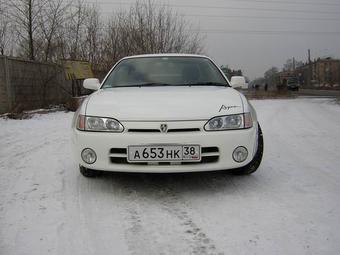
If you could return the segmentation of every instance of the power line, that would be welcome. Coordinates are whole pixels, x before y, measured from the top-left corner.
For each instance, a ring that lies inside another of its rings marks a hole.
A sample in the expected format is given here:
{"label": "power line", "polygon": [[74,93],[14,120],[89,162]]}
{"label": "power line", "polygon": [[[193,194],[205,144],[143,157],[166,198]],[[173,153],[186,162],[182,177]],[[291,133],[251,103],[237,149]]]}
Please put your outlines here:
{"label": "power line", "polygon": [[282,31],[266,30],[232,30],[212,29],[193,29],[187,31],[198,32],[208,33],[227,34],[247,34],[268,35],[288,35],[286,34],[295,35],[329,35],[340,36],[340,32],[334,31],[300,31],[286,30]]}
{"label": "power line", "polygon": [[222,0],[220,1],[227,2],[239,2],[260,3],[279,4],[299,5],[307,5],[312,6],[310,5],[323,6],[340,6],[340,3],[330,2],[318,2],[300,1],[284,1],[276,0],[272,1],[268,0],[229,0]]}
{"label": "power line", "polygon": [[[287,21],[291,20],[310,21],[318,21],[316,22],[323,21],[340,21],[340,18],[311,18],[305,17],[307,18],[301,17],[286,17],[260,16],[237,15],[218,15],[198,14],[185,14],[181,13],[180,16],[185,17],[196,17],[213,18],[217,18],[238,19],[249,19],[270,20],[276,20]],[[101,12],[103,13],[112,15],[115,12],[103,11]]]}
{"label": "power line", "polygon": [[[213,18],[217,18],[238,19],[249,19],[270,20],[280,20],[287,21],[291,20],[310,21],[340,21],[340,18],[318,18],[310,17],[312,18],[304,17],[286,17],[280,16],[282,17],[264,16],[258,16],[238,15],[219,15],[199,14],[185,14],[181,13],[180,16],[187,17],[198,17]],[[108,14],[112,14],[115,12],[103,11],[102,12],[103,13]]]}
{"label": "power line", "polygon": [[[208,9],[214,9],[235,10],[247,10],[251,11],[278,12],[299,13],[318,14],[340,14],[340,12],[332,11],[309,10],[284,9],[264,8],[254,7],[235,7],[219,6],[207,5],[203,5],[175,4],[169,4],[166,3],[162,4],[156,4],[154,5],[161,6],[172,7],[183,8],[187,8]],[[84,1],[84,2],[92,4],[109,5],[131,5],[135,3],[133,2],[103,2],[97,3],[99,2]]]}
{"label": "power line", "polygon": [[[300,5],[304,5],[313,6],[311,5],[318,6],[340,6],[340,3],[330,2],[319,2],[299,1],[293,1],[277,0],[273,1],[267,0],[219,0],[222,2],[233,2],[237,3],[241,2],[256,3],[262,3],[277,4]],[[88,3],[101,4],[111,4],[114,2],[103,2],[99,3],[95,1],[84,1]],[[132,2],[126,3],[120,2],[117,4],[132,4],[136,2]]]}
{"label": "power line", "polygon": [[217,18],[232,18],[251,19],[260,19],[279,20],[296,20],[315,21],[340,21],[340,18],[313,18],[293,17],[282,17],[262,16],[257,16],[237,15],[215,15],[197,14],[182,14],[182,16],[191,17],[198,17]]}

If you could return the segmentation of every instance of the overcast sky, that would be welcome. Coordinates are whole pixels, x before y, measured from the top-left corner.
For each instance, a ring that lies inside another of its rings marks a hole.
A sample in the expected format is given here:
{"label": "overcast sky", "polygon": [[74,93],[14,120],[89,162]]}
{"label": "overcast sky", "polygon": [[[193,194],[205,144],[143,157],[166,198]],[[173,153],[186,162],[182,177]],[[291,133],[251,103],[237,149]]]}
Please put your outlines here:
{"label": "overcast sky", "polygon": [[[282,67],[286,59],[294,57],[298,60],[307,61],[307,49],[310,48],[312,58],[328,56],[340,58],[340,0],[208,0],[158,0],[154,2],[165,3],[170,5],[192,23],[195,27],[199,27],[204,37],[205,54],[211,57],[220,65],[227,65],[235,69],[242,69],[245,75],[252,79],[262,76],[264,72],[272,66]],[[127,3],[133,3],[135,0],[97,0],[97,2],[105,15],[118,9],[123,9],[128,7]],[[96,0],[89,0],[90,3]]]}

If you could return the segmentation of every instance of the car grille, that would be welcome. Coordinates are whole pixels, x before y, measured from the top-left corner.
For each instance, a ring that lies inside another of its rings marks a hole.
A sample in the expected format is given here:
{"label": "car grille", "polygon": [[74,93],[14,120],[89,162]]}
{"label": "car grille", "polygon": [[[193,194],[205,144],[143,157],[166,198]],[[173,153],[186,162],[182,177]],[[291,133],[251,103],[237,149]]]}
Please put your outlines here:
{"label": "car grille", "polygon": [[[198,132],[201,130],[198,128],[180,128],[176,129],[169,129],[168,128],[167,133],[186,132]],[[161,130],[159,129],[128,129],[128,132],[135,133],[139,132],[140,133],[161,133]]]}
{"label": "car grille", "polygon": [[161,162],[137,162],[131,163],[127,161],[127,149],[125,148],[111,148],[110,151],[110,162],[114,164],[123,164],[144,165],[186,165],[203,164],[216,163],[219,159],[219,148],[217,147],[201,147],[201,161],[197,162],[165,162],[167,161]]}

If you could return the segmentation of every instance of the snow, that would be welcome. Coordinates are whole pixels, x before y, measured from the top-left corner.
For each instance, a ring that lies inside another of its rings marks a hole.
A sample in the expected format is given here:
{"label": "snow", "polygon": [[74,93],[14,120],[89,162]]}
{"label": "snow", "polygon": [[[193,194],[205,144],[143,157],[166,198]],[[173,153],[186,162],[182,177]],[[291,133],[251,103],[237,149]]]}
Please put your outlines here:
{"label": "snow", "polygon": [[250,176],[232,176],[225,172],[156,175],[152,174],[108,174],[96,179],[87,179],[81,176],[71,153],[70,138],[72,113],[56,113],[37,115],[27,120],[0,120],[0,254],[8,255],[19,254],[180,254],[338,254],[340,249],[340,167],[340,106],[329,99],[295,99],[291,100],[263,100],[253,101],[264,133],[265,145],[264,159],[258,172]]}

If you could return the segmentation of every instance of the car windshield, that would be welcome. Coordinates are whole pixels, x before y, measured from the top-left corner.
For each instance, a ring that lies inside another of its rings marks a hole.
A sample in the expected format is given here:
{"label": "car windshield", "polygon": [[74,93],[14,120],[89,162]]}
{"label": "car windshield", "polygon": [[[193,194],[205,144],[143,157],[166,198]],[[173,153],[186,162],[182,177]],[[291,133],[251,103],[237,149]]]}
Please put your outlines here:
{"label": "car windshield", "polygon": [[105,81],[102,88],[124,87],[143,86],[225,86],[229,86],[226,80],[216,66],[209,59],[201,57],[140,57],[138,58],[134,58],[122,60],[113,70],[109,75]]}
{"label": "car windshield", "polygon": [[293,77],[294,78],[289,78],[287,82],[289,84],[296,84],[298,81],[298,79]]}

